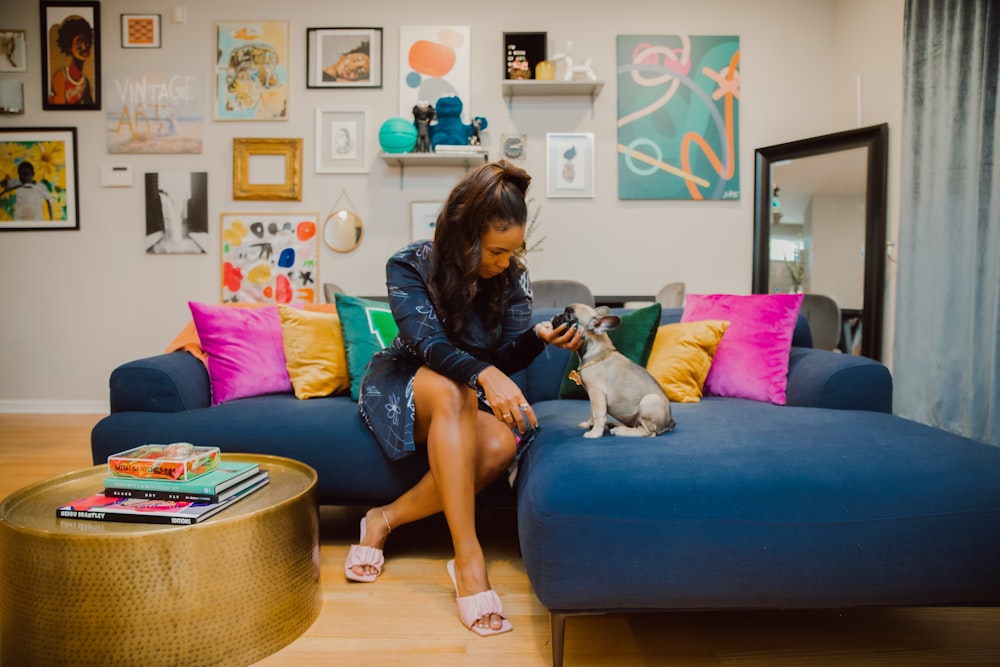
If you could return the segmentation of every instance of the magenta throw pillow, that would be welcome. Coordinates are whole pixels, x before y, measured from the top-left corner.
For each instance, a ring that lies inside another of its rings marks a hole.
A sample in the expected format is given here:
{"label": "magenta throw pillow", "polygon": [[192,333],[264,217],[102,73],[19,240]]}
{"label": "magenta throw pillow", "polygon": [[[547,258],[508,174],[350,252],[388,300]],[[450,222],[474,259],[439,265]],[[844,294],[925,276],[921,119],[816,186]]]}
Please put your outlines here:
{"label": "magenta throw pillow", "polygon": [[277,306],[263,306],[255,308],[237,308],[221,305],[210,305],[189,301],[189,306],[201,346],[207,355],[207,366],[210,379],[213,405],[240,398],[265,394],[290,393],[292,389],[283,346],[281,318]]}
{"label": "magenta throw pillow", "polygon": [[750,399],[782,405],[786,403],[787,376],[792,339],[802,300],[802,294],[774,294],[740,295],[716,294],[706,295],[688,294],[681,321],[725,320],[730,322],[716,350],[704,387],[706,394]]}

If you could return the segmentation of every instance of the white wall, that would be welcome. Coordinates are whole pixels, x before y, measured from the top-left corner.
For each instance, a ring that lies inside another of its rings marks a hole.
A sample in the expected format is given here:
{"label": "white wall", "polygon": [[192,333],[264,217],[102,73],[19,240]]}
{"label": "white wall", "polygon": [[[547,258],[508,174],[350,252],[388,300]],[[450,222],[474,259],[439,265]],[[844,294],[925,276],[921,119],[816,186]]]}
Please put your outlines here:
{"label": "white wall", "polygon": [[[455,24],[471,26],[474,74],[467,109],[490,120],[485,138],[492,158],[500,158],[499,135],[520,132],[529,136],[524,166],[533,174],[546,250],[529,256],[533,277],[582,279],[598,294],[654,294],[666,282],[685,280],[688,292],[750,292],[755,148],[854,127],[855,72],[862,72],[866,90],[863,124],[890,121],[891,144],[898,131],[901,97],[902,0],[755,0],[718,0],[694,3],[671,0],[632,0],[584,6],[572,1],[468,4],[457,0],[363,3],[296,2],[280,5],[262,0],[188,2],[186,25],[171,23],[171,9],[179,0],[146,0],[140,9],[125,0],[101,1],[103,71],[199,71],[205,81],[205,147],[202,155],[107,155],[102,111],[41,111],[38,2],[5,3],[2,28],[27,30],[29,59],[24,81],[27,115],[0,117],[0,126],[73,126],[78,127],[81,231],[0,233],[0,412],[105,410],[109,371],[122,362],[160,352],[188,319],[187,300],[219,301],[218,214],[224,211],[319,211],[324,218],[344,190],[367,225],[362,246],[351,254],[337,254],[323,247],[319,265],[320,281],[336,282],[353,294],[384,293],[383,265],[387,256],[409,240],[409,201],[441,199],[461,172],[451,168],[407,168],[402,190],[398,171],[375,158],[367,175],[313,174],[314,109],[318,106],[360,106],[369,108],[374,132],[382,120],[398,114],[398,28],[403,25]],[[741,37],[739,150],[742,199],[722,202],[619,201],[617,197],[615,47],[616,34],[680,34],[737,34]],[[214,122],[210,108],[215,20],[276,19],[290,20],[292,89],[288,122]],[[548,31],[550,53],[572,39],[575,55],[591,57],[605,88],[594,104],[576,99],[515,99],[510,110],[500,88],[503,31]],[[149,256],[144,251],[143,172],[170,169],[208,171],[212,254]],[[383,89],[306,90],[304,76],[306,27],[373,26],[384,29]],[[233,137],[301,137],[305,140],[303,201],[294,203],[234,202],[231,198],[231,146]],[[545,199],[544,134],[549,131],[594,132],[596,137],[596,197],[592,200]],[[163,14],[163,48],[156,50],[119,49],[119,14],[138,10]],[[112,163],[131,164],[137,179],[133,188],[101,188],[100,167]],[[890,196],[890,219],[898,206],[897,178]],[[898,150],[894,150],[891,177],[898,165]]]}

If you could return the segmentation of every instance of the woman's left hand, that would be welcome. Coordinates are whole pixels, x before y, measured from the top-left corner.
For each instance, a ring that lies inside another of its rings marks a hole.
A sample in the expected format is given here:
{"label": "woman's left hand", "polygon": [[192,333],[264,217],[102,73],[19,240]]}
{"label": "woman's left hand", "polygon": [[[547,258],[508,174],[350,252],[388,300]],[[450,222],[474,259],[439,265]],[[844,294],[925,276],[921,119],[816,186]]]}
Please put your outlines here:
{"label": "woman's left hand", "polygon": [[578,325],[563,324],[555,329],[550,321],[545,321],[535,325],[534,329],[537,336],[547,343],[573,351],[578,350],[582,343],[583,339],[582,331]]}

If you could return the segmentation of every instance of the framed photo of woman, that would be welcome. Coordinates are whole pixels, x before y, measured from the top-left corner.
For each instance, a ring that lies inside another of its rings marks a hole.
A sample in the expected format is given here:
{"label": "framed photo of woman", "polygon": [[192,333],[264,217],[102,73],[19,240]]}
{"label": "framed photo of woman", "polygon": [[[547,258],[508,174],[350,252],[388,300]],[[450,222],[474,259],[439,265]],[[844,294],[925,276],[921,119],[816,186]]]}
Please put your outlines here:
{"label": "framed photo of woman", "polygon": [[86,0],[66,1],[42,0],[40,4],[40,13],[43,89],[43,110],[101,110],[100,11],[99,2]]}
{"label": "framed photo of woman", "polygon": [[342,88],[357,87],[382,88],[382,28],[307,28],[307,88]]}

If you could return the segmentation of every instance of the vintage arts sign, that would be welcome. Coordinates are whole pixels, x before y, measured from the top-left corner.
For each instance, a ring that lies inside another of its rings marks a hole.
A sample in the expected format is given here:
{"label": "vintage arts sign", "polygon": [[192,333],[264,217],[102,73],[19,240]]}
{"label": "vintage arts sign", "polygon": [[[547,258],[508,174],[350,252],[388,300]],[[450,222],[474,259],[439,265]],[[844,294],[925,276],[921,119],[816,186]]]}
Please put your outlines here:
{"label": "vintage arts sign", "polygon": [[202,153],[202,133],[204,98],[202,76],[192,73],[150,72],[112,72],[107,75],[107,139],[109,153]]}

